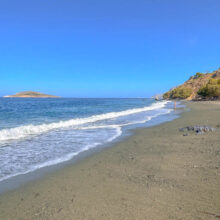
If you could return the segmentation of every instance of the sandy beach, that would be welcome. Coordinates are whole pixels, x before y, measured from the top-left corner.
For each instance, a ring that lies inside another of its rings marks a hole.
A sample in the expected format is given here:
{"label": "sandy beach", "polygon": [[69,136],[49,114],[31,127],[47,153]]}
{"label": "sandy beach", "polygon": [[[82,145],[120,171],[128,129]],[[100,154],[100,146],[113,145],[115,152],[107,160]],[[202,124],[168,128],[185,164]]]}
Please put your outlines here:
{"label": "sandy beach", "polygon": [[[188,219],[216,219],[220,214],[220,104],[208,102],[190,102],[186,105],[192,110],[183,113],[181,117],[173,121],[162,124],[158,126],[136,130],[132,136],[117,144],[72,165],[69,165],[38,180],[33,181],[24,185],[19,188],[0,195],[0,219],[7,220],[17,219],[21,220],[40,219],[109,219],[115,220],[122,219]],[[193,132],[184,132],[189,135],[185,136],[179,131],[181,127],[196,125],[207,125],[217,128],[217,131],[198,135]]]}

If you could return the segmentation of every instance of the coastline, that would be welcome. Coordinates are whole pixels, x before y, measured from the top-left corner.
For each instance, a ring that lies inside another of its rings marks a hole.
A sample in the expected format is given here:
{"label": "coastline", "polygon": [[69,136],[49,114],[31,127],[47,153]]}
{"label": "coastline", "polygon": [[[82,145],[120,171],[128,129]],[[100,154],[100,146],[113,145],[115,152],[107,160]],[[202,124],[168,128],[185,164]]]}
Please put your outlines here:
{"label": "coastline", "polygon": [[220,105],[209,103],[194,103],[190,102],[186,104],[191,108],[191,112],[183,112],[181,118],[152,127],[137,129],[133,135],[118,143],[113,147],[107,148],[73,165],[69,165],[40,179],[29,183],[17,189],[0,195],[0,219],[7,219],[216,219],[212,214],[220,214],[220,189],[219,185],[220,179],[219,148],[220,128],[215,132],[202,135],[191,134],[185,137],[178,129],[189,125],[206,124],[215,127],[220,125],[219,117]]}
{"label": "coastline", "polygon": [[[93,154],[102,150],[107,147],[110,147],[123,140],[127,137],[131,135],[137,128],[145,127],[149,127],[153,126],[173,120],[178,117],[184,106],[178,103],[178,111],[172,111],[173,103],[172,105],[172,101],[166,102],[166,112],[161,112],[146,118],[146,120],[142,120],[120,126],[120,123],[117,127],[116,135],[115,134],[106,140],[97,144],[92,145],[88,140],[84,144],[85,146],[89,145],[90,147],[79,148],[78,151],[72,152],[68,154],[60,155],[60,157],[56,159],[47,161],[45,163],[39,164],[29,169],[24,170],[20,172],[14,172],[13,174],[0,178],[0,194],[1,194],[9,190],[14,189],[33,180],[35,180],[48,173],[53,172],[61,168],[67,164],[72,164]],[[26,130],[35,132],[40,130],[32,126],[26,128],[15,128],[15,132],[11,130],[7,130],[8,135],[3,134],[3,138],[6,137],[6,138],[10,137],[15,139],[22,137],[20,135],[28,135]],[[39,126],[41,131],[42,128],[50,131],[51,127],[54,129],[54,126],[58,126],[58,128],[64,126],[74,124],[75,121],[70,120],[63,123],[51,124]],[[110,115],[106,114],[102,115],[97,115],[96,118],[83,118],[84,121],[98,120],[103,119],[103,117],[109,116],[112,117],[111,112]],[[129,113],[125,111],[120,112],[114,112],[114,114]],[[141,110],[138,108],[133,108],[132,111],[135,112]],[[56,144],[54,147],[62,148],[62,144],[58,146]],[[151,106],[145,108],[155,108],[152,106],[158,104],[156,103]],[[11,152],[11,157],[16,156],[16,151],[14,156]],[[32,148],[31,143],[27,144]],[[18,131],[19,135],[15,135]],[[63,143],[64,144],[64,148],[67,146]],[[26,153],[23,151],[24,155]],[[25,155],[22,157],[25,158]],[[71,138],[74,139],[74,137]]]}

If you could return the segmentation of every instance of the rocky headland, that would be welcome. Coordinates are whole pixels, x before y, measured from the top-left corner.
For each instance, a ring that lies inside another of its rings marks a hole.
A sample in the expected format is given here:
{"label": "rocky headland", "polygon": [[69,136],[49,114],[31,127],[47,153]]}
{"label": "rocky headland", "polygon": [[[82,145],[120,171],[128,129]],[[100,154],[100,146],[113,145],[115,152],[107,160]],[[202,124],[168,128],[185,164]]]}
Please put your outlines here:
{"label": "rocky headland", "polygon": [[220,100],[220,67],[219,69],[211,73],[201,73],[199,72],[189,78],[186,82],[181,85],[171,89],[171,90],[163,94],[163,98],[166,99],[176,99],[197,100]]}

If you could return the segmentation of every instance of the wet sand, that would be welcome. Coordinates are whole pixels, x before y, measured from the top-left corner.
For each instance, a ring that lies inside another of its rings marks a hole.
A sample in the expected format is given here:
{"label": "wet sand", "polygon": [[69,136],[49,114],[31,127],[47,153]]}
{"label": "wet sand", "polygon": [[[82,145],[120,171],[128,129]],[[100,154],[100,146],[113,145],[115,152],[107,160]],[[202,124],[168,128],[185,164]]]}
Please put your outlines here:
{"label": "wet sand", "polygon": [[[186,104],[191,108],[190,112],[183,113],[182,117],[155,127],[138,129],[134,135],[119,143],[73,165],[69,165],[38,180],[33,181],[17,189],[0,195],[0,219],[19,219],[23,220],[38,219],[110,219],[114,220],[121,219],[190,219],[217,219],[217,215],[220,215],[220,104],[199,102]],[[178,129],[184,127],[198,124],[217,127],[217,131],[198,135],[192,132],[188,132],[188,136],[184,136]]]}

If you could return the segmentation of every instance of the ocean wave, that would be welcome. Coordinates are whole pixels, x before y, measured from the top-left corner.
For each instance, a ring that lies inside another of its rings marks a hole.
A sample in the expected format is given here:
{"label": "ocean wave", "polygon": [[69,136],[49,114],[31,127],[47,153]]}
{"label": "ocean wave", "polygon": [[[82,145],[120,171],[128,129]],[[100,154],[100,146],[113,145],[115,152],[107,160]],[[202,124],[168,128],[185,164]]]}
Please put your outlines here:
{"label": "ocean wave", "polygon": [[[95,143],[90,143],[81,148],[79,148],[76,152],[72,152],[61,156],[59,158],[51,159],[42,163],[36,164],[31,166],[25,170],[17,170],[13,173],[6,175],[0,176],[0,181],[2,181],[19,175],[23,175],[48,166],[54,165],[71,160],[74,157],[83,152],[92,149],[104,143],[102,142],[93,142]],[[122,134],[122,132],[121,127],[120,127],[116,125],[112,125],[108,126],[104,126],[105,127],[108,128],[112,128],[116,129],[116,133],[111,137],[105,140],[105,143],[111,142]],[[100,126],[96,126],[92,127],[89,127],[89,129],[93,129],[102,128],[103,126],[99,127]]]}
{"label": "ocean wave", "polygon": [[4,142],[6,141],[20,139],[29,137],[33,135],[37,135],[57,129],[66,128],[74,126],[79,126],[84,124],[91,123],[103,120],[116,118],[119,117],[133,114],[162,108],[169,102],[167,101],[160,101],[162,102],[155,103],[150,106],[145,107],[141,108],[130,109],[128,110],[117,112],[112,112],[103,114],[95,115],[90,117],[84,118],[77,118],[65,121],[56,122],[47,124],[35,125],[29,124],[31,125],[26,125],[8,129],[4,129],[0,130],[0,141]]}

